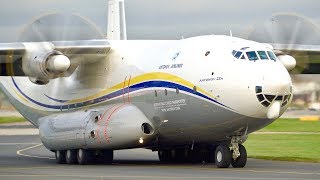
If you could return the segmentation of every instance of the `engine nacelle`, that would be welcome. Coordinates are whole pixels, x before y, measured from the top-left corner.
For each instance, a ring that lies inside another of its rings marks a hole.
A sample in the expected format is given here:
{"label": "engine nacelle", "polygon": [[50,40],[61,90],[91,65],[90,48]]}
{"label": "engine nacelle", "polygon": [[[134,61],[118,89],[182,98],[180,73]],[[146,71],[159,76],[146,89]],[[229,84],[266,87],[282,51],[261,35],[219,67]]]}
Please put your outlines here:
{"label": "engine nacelle", "polygon": [[278,58],[280,61],[285,67],[288,71],[290,71],[294,69],[296,65],[296,61],[295,58],[289,55],[279,55]]}
{"label": "engine nacelle", "polygon": [[65,56],[59,51],[55,51],[53,45],[50,43],[37,44],[31,43],[24,43],[26,48],[26,52],[22,60],[22,68],[25,75],[29,77],[30,81],[36,84],[43,85],[48,83],[52,79],[56,78],[60,75],[68,70],[71,64],[69,58]]}

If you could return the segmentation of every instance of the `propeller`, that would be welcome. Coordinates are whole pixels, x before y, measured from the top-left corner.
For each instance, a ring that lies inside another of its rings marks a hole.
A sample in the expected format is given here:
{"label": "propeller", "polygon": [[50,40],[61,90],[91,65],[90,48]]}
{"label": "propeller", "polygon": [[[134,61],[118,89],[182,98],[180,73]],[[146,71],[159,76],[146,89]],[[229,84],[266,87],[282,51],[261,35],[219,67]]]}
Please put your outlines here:
{"label": "propeller", "polygon": [[[72,14],[53,12],[42,14],[30,20],[27,24],[23,25],[17,37],[16,42],[36,42],[59,41],[85,40],[98,39],[104,39],[105,35],[101,31],[92,21],[78,14]],[[62,78],[52,79],[46,86],[46,96],[50,97],[52,100],[57,99],[61,99],[65,100],[68,98],[59,96],[59,91],[61,91],[61,87],[68,87],[72,89],[77,89],[76,84],[71,80],[76,78],[71,76],[67,78]],[[83,56],[77,56],[75,52],[74,55],[68,55],[68,52],[66,51],[60,53],[67,55],[71,62],[70,69],[74,69],[66,72],[66,76],[68,76],[72,73],[75,74],[77,73],[73,71],[78,67],[78,63],[81,58],[86,58]],[[67,65],[62,64],[52,63],[48,62],[48,66],[52,69],[58,71],[65,71],[64,67]],[[62,55],[59,55],[54,57],[56,58],[67,58]],[[45,42],[43,45],[45,46]]]}
{"label": "propeller", "polygon": [[245,37],[248,39],[263,43],[268,43],[275,46],[276,49],[276,44],[282,44],[281,48],[286,50],[276,51],[277,55],[289,55],[294,57],[297,61],[296,67],[289,73],[295,74],[306,73],[313,71],[311,64],[318,66],[320,63],[317,56],[313,54],[306,52],[301,52],[293,51],[295,45],[320,45],[320,27],[310,19],[304,16],[296,14],[290,13],[278,13],[274,14],[269,18],[261,25],[257,25],[249,31]]}

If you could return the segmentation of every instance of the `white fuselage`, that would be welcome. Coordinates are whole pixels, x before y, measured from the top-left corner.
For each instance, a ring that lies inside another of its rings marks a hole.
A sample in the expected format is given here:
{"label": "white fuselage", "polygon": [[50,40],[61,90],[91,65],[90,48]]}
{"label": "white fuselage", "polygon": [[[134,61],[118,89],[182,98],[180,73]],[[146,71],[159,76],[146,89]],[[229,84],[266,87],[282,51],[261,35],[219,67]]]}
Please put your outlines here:
{"label": "white fuselage", "polygon": [[[185,134],[191,134],[192,131],[203,131],[197,128],[197,124],[203,126],[207,125],[214,126],[229,121],[235,122],[238,118],[242,124],[228,130],[228,133],[235,133],[241,127],[252,132],[270,123],[281,115],[286,109],[291,100],[292,84],[288,71],[278,60],[259,60],[238,59],[233,55],[233,51],[239,51],[244,48],[243,52],[250,51],[273,51],[266,45],[233,37],[211,35],[173,41],[110,41],[111,49],[105,60],[98,60],[94,63],[80,65],[71,76],[51,80],[49,84],[41,86],[32,83],[26,78],[16,78],[2,77],[1,82],[13,103],[24,116],[37,126],[39,118],[52,114],[104,106],[121,102],[129,102],[137,105],[148,118],[158,117],[162,120],[168,118],[179,118],[174,121],[183,119],[183,123],[173,123],[172,127],[186,130],[195,123],[193,130]],[[221,118],[216,120],[204,119],[215,117]],[[252,118],[252,121],[242,121],[247,118]],[[267,95],[275,96],[268,100]],[[262,124],[256,124],[260,118]],[[187,123],[186,127],[177,127],[182,125]],[[198,113],[205,113],[202,118]],[[230,124],[226,124],[226,128],[230,128]],[[262,87],[261,92],[256,88]],[[233,114],[231,119],[228,113]],[[199,119],[198,123],[192,121]],[[263,99],[258,100],[258,95]],[[249,122],[254,122],[251,127]],[[196,137],[201,140],[201,135]],[[89,55],[82,58],[90,58]],[[263,101],[268,103],[263,105]],[[168,133],[169,131],[161,130]],[[247,127],[243,127],[245,123]]]}

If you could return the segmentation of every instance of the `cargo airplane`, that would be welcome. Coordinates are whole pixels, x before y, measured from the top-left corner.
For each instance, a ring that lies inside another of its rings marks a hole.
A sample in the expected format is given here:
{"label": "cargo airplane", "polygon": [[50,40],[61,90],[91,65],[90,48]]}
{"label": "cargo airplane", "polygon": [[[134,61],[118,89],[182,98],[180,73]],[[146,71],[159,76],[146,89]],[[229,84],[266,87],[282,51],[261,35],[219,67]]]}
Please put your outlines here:
{"label": "cargo airplane", "polygon": [[[143,148],[158,152],[160,162],[203,162],[214,163],[220,168],[226,168],[231,165],[236,168],[245,167],[247,160],[247,152],[243,145],[249,134],[265,127],[283,114],[292,100],[292,82],[288,72],[296,66],[295,58],[269,44],[264,44],[231,36],[217,35],[209,35],[177,40],[127,40],[124,5],[124,0],[109,0],[108,29],[107,39],[67,41],[0,43],[1,87],[10,101],[23,116],[37,128],[43,145],[54,153],[58,163],[78,164],[87,164],[101,161],[110,164],[113,160],[113,150]],[[302,48],[297,47],[295,51],[316,51],[312,48],[303,46]]]}

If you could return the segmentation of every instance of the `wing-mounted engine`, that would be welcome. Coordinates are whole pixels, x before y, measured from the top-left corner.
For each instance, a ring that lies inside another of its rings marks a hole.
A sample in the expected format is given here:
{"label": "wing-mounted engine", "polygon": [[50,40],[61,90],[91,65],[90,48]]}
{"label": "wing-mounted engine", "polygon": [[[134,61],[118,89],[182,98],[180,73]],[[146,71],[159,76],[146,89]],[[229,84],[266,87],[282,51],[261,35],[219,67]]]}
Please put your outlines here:
{"label": "wing-mounted engine", "polygon": [[0,44],[0,76],[25,76],[29,77],[30,81],[39,85],[45,85],[52,79],[70,76],[80,64],[87,64],[104,60],[107,56],[111,46],[107,40],[81,40],[77,41],[63,41],[41,42],[19,43],[6,43]]}
{"label": "wing-mounted engine", "polygon": [[275,53],[277,56],[277,57],[279,60],[285,67],[289,72],[293,70],[296,66],[297,63],[295,58],[294,57],[283,52],[278,50],[276,50]]}
{"label": "wing-mounted engine", "polygon": [[24,43],[26,50],[25,54],[22,58],[22,68],[25,75],[29,77],[30,81],[34,83],[39,85],[43,85],[49,83],[49,80],[60,77],[68,70],[71,64],[70,59],[66,56],[61,53],[61,52],[54,50],[54,45],[48,41],[44,43]]}

